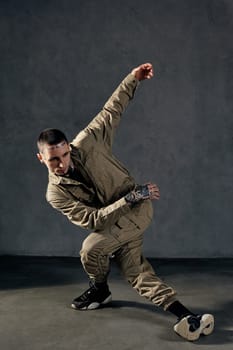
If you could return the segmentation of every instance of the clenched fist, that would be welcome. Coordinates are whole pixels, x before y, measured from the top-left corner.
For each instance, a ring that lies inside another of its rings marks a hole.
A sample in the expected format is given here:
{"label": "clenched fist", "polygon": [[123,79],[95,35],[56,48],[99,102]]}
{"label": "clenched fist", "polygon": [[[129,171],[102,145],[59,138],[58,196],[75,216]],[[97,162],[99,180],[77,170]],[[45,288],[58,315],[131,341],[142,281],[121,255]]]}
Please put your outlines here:
{"label": "clenched fist", "polygon": [[132,70],[131,73],[132,74],[136,77],[139,81],[147,79],[151,79],[153,76],[153,67],[151,63],[144,63],[137,67]]}

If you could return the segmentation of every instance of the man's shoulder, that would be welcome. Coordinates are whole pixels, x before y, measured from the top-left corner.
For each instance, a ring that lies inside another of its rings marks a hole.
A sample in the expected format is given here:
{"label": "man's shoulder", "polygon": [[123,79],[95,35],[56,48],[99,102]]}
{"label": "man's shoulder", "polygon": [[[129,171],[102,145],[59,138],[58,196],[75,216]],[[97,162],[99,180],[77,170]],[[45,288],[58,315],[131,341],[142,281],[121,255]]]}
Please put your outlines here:
{"label": "man's shoulder", "polygon": [[46,200],[50,203],[54,203],[61,200],[62,199],[67,199],[68,195],[68,193],[65,187],[58,183],[57,184],[55,183],[49,182],[47,186],[46,195]]}
{"label": "man's shoulder", "polygon": [[81,130],[71,142],[70,145],[77,149],[83,148],[81,149],[83,149],[87,148],[90,143],[89,136],[90,136],[87,128],[83,129],[85,130]]}

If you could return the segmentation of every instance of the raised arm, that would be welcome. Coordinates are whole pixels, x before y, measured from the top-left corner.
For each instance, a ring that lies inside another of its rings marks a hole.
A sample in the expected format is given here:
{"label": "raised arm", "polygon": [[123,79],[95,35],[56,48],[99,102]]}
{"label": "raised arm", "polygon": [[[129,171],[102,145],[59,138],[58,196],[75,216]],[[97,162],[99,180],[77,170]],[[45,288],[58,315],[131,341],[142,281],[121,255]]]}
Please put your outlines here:
{"label": "raised arm", "polygon": [[87,137],[92,137],[94,141],[99,142],[103,142],[107,148],[111,149],[112,144],[115,130],[119,123],[121,118],[122,114],[128,105],[129,101],[133,98],[135,90],[137,86],[139,81],[152,78],[153,76],[153,68],[151,63],[145,63],[133,69],[129,75],[124,79],[111,96],[105,104],[101,111],[89,124],[75,139],[72,143],[75,145],[80,143],[81,140]]}
{"label": "raised arm", "polygon": [[151,79],[152,78],[154,74],[153,69],[153,67],[151,63],[144,63],[137,67],[132,70],[131,73],[134,76],[140,81],[147,79]]}
{"label": "raised arm", "polygon": [[117,119],[116,122],[119,122],[119,118],[122,114],[127,106],[129,102],[133,97],[135,89],[136,88],[135,83],[138,84],[138,82],[143,80],[153,78],[153,66],[149,63],[145,63],[133,69],[130,74],[126,77],[113,94],[104,106],[104,110],[110,112]]}

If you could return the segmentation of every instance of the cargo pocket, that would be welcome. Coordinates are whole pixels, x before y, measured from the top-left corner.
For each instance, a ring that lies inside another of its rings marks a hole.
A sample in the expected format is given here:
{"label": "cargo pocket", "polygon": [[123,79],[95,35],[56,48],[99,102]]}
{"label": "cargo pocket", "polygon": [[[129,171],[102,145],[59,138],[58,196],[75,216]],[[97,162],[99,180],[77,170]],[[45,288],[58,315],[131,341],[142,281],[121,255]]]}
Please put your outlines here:
{"label": "cargo pocket", "polygon": [[133,220],[126,216],[122,216],[111,229],[111,232],[118,241],[122,243],[125,243],[130,240],[134,239],[140,234],[142,230],[141,229]]}
{"label": "cargo pocket", "polygon": [[152,220],[153,214],[153,209],[152,204],[150,200],[147,200],[134,207],[130,216],[130,220],[132,220],[139,228],[139,229],[143,231],[148,227]]}
{"label": "cargo pocket", "polygon": [[131,230],[136,229],[140,230],[141,229],[139,225],[132,219],[129,216],[125,215],[127,216],[123,216],[117,221],[116,225],[121,229],[126,230]]}

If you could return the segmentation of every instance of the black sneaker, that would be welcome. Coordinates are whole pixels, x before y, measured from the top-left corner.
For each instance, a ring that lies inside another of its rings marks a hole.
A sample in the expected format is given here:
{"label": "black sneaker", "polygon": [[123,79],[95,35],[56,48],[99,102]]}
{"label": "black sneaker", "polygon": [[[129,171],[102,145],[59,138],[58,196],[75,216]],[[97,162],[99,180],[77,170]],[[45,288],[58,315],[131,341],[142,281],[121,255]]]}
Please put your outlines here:
{"label": "black sneaker", "polygon": [[81,295],[75,299],[73,301],[71,305],[72,308],[79,310],[91,310],[99,308],[100,306],[108,303],[112,300],[112,296],[107,284],[105,283],[99,284],[97,285],[92,282],[90,282],[90,288],[87,290]]}
{"label": "black sneaker", "polygon": [[174,331],[182,337],[190,341],[193,341],[198,340],[201,334],[206,335],[208,335],[212,333],[214,328],[214,319],[213,315],[209,314],[202,314],[204,315],[199,315],[195,316],[191,315],[184,317],[177,322],[174,327]]}

